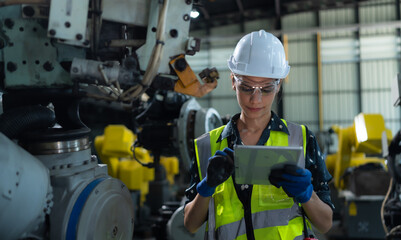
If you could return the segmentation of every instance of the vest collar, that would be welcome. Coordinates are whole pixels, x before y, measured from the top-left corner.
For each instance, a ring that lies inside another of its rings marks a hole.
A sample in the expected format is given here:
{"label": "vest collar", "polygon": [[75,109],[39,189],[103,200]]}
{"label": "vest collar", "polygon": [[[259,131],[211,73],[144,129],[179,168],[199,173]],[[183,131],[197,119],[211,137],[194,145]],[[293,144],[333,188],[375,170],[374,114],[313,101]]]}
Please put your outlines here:
{"label": "vest collar", "polygon": [[[272,111],[271,112],[271,119],[266,127],[263,132],[261,138],[264,136],[269,136],[270,131],[280,131],[285,133],[289,136],[289,132],[287,127],[285,123]],[[236,123],[240,116],[239,112],[232,117],[223,130],[216,142],[217,143],[222,141],[222,140],[231,136],[233,136],[233,139],[236,139],[236,135],[238,134]]]}

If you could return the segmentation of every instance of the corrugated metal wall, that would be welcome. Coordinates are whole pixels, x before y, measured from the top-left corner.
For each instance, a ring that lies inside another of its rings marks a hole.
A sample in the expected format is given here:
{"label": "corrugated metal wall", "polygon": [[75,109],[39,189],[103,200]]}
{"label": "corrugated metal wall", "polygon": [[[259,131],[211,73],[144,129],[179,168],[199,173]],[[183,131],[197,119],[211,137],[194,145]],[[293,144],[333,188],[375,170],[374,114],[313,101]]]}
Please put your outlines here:
{"label": "corrugated metal wall", "polygon": [[[328,130],[332,125],[349,126],[353,124],[354,117],[360,112],[369,113],[381,113],[385,119],[386,125],[394,134],[401,128],[400,109],[393,107],[391,100],[391,83],[400,71],[400,41],[399,32],[394,25],[382,23],[393,23],[398,20],[396,0],[381,0],[362,4],[357,8],[350,8],[301,13],[284,16],[282,20],[282,28],[284,33],[288,33],[288,55],[291,71],[283,86],[283,117],[291,121],[305,124],[315,132],[319,131],[318,59],[318,47],[317,33],[321,35],[320,48],[321,63],[322,111],[322,130]],[[226,62],[240,37],[249,32],[264,29],[268,31],[274,31],[273,25],[274,21],[266,19],[250,22],[246,22],[244,26],[236,25],[211,29],[208,36],[205,31],[198,31],[190,34],[209,40],[203,43],[201,52],[187,59],[196,72],[200,72],[204,67],[217,67],[220,73],[219,86],[209,95],[199,99],[203,106],[216,108],[222,115],[235,113],[239,111],[229,77],[229,73]]]}
{"label": "corrugated metal wall", "polygon": [[[321,51],[322,68],[323,114],[323,131],[328,129],[335,124],[342,126],[346,126],[351,125],[354,117],[359,113],[358,106],[358,64],[358,57],[359,53],[358,46],[358,42],[355,38],[355,33],[351,31],[343,31],[340,30],[331,32],[323,32],[321,35],[322,40],[320,45]],[[338,10],[332,10],[320,11],[319,16],[320,24],[322,28],[336,26],[348,26],[356,23],[355,9],[340,9]]]}
{"label": "corrugated metal wall", "polygon": [[[291,68],[289,76],[284,83],[283,88],[283,106],[284,118],[290,121],[305,124],[312,130],[318,129],[318,99],[317,76],[317,62],[316,39],[313,35],[300,33],[288,35],[288,58]],[[311,28],[317,26],[314,12],[296,14],[287,16],[282,19],[282,27],[284,31],[296,29]]]}
{"label": "corrugated metal wall", "polygon": [[[361,76],[362,112],[371,113],[379,113],[383,115],[387,126],[391,129],[394,135],[400,129],[400,109],[393,107],[391,100],[391,84],[397,73],[401,71],[399,67],[400,61],[399,35],[396,28],[386,27],[371,29],[362,29],[360,38]],[[360,23],[388,22],[397,20],[395,1],[384,1],[382,0],[375,3],[366,4],[360,8]]]}

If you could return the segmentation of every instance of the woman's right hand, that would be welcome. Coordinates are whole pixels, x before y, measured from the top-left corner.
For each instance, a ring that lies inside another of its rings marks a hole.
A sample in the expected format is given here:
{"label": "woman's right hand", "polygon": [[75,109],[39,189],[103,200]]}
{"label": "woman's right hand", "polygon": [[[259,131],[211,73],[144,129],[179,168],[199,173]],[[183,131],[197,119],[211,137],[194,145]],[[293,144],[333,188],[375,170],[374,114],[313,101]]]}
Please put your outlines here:
{"label": "woman's right hand", "polygon": [[221,184],[229,178],[232,174],[234,170],[233,155],[234,154],[233,150],[229,148],[226,148],[222,151],[218,150],[213,156],[209,158],[206,177],[197,185],[197,191],[201,196],[206,197],[212,196],[214,192],[216,187]]}

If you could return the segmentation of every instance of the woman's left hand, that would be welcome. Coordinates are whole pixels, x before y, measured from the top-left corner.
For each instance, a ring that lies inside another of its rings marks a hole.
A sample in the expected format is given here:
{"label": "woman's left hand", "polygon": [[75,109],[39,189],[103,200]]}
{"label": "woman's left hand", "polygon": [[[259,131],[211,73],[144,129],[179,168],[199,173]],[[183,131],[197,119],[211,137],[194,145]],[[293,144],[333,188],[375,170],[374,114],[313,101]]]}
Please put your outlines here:
{"label": "woman's left hand", "polygon": [[294,164],[284,164],[276,167],[273,167],[271,171],[269,176],[269,180],[272,184],[278,188],[282,187],[285,192],[286,192],[288,196],[293,197],[296,201],[300,203],[304,203],[310,200],[313,190],[313,186],[311,183],[311,173],[309,170],[301,168]]}

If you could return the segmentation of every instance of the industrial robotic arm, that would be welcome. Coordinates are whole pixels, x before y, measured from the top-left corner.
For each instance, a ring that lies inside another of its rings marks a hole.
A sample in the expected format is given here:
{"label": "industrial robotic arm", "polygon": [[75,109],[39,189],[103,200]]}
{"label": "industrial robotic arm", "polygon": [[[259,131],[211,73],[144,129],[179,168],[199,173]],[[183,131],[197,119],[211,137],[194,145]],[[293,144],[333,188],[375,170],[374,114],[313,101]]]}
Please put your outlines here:
{"label": "industrial robotic arm", "polygon": [[[385,239],[401,239],[401,167],[401,131],[398,131],[395,135],[390,144],[388,146],[383,140],[383,156],[387,157],[388,163],[388,167],[392,178],[385,198],[382,204],[381,213],[381,218],[383,227],[386,234]],[[398,73],[394,80],[391,93],[394,106],[400,106],[401,86],[401,81],[400,76]]]}
{"label": "industrial robotic arm", "polygon": [[[21,5],[21,1],[4,1],[2,11],[2,32],[0,36],[1,61],[4,65],[3,74],[3,89],[40,88],[72,88],[75,83],[80,90],[93,85],[98,91],[83,91],[85,96],[127,102],[135,100],[150,87],[158,89],[171,90],[193,96],[201,97],[216,87],[218,75],[216,69],[205,69],[200,75],[205,84],[201,84],[185,60],[185,55],[192,55],[200,49],[200,40],[192,37],[188,37],[190,18],[189,14],[192,9],[193,1],[178,1],[174,0],[154,1],[138,0],[134,1],[90,0],[78,1],[70,0],[28,1]],[[29,4],[36,1],[42,4]]]}
{"label": "industrial robotic arm", "polygon": [[[188,168],[189,154],[187,148],[194,134],[196,120],[216,126],[222,122],[217,112],[204,111],[191,96],[200,97],[217,87],[218,74],[215,68],[206,69],[199,74],[200,81],[185,60],[185,55],[192,55],[200,49],[200,40],[188,36],[193,1],[165,0],[29,0],[23,1],[5,0],[0,2],[0,91],[2,95],[2,113],[0,117],[0,194],[0,239],[128,239],[132,237],[134,229],[134,209],[129,191],[121,181],[108,175],[106,166],[98,161],[91,153],[90,128],[81,120],[80,105],[89,99],[96,100],[95,109],[107,104],[137,115],[134,119],[145,119],[140,137],[142,145],[157,149],[148,135],[156,133],[150,129],[162,125],[165,129],[174,125],[174,145],[174,154],[179,154]],[[155,101],[169,100],[168,96],[187,96],[176,102],[174,115],[167,119],[159,116],[148,116],[147,108]],[[109,115],[97,116],[107,122]],[[167,146],[161,149],[173,150]],[[152,100],[144,100],[146,96]]]}

